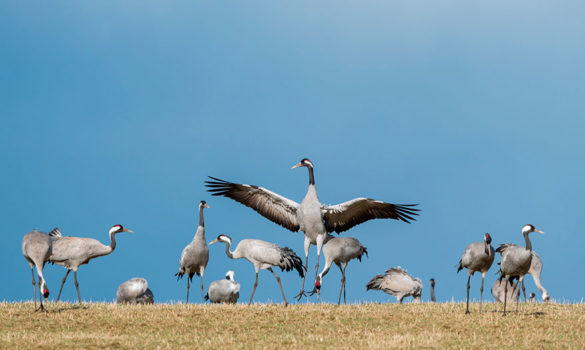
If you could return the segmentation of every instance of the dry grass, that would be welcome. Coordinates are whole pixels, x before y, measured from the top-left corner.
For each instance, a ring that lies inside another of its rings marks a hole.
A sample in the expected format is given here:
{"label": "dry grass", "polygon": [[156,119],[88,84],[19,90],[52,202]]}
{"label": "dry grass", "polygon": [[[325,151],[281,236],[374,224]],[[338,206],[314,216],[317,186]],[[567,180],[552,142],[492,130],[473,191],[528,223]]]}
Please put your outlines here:
{"label": "dry grass", "polygon": [[[494,310],[502,305],[487,304],[486,312],[464,315],[464,304],[376,304],[339,306],[326,304],[302,304],[285,307],[276,304],[236,305],[182,305],[120,306],[113,304],[88,304],[81,306],[65,303],[49,304],[47,313],[34,312],[32,303],[0,303],[0,348],[195,348],[314,348],[410,348],[414,347],[499,348],[585,348],[585,305],[537,304],[522,304],[519,314],[512,313],[505,317]],[[477,311],[478,305],[473,304],[473,310]]]}

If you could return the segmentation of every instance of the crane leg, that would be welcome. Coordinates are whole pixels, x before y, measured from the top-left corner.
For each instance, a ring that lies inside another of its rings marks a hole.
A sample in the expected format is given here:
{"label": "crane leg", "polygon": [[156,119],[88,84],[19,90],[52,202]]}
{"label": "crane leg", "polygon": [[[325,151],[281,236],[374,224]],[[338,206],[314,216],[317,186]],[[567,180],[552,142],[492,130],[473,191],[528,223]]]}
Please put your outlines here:
{"label": "crane leg", "polygon": [[58,296],[56,300],[58,302],[60,300],[60,296],[65,282],[71,270],[68,269],[63,279],[62,278],[62,283],[59,291]]}
{"label": "crane leg", "polygon": [[79,286],[77,279],[77,271],[74,271],[74,280],[78,296],[79,304],[81,304],[81,299],[80,295]]}
{"label": "crane leg", "polygon": [[469,298],[470,282],[471,274],[470,272],[468,276],[467,287],[467,303],[466,312],[464,313],[468,314],[470,313],[469,308]]}
{"label": "crane leg", "polygon": [[523,282],[519,279],[516,283],[514,290],[517,290],[518,292],[518,296],[516,300],[516,313],[518,313],[519,309],[519,297],[520,299],[519,293],[520,283]]}
{"label": "crane leg", "polygon": [[203,272],[202,270],[200,274],[201,278],[201,291],[202,299],[202,303],[204,303],[204,295],[203,278]]}
{"label": "crane leg", "polygon": [[34,274],[34,270],[32,266],[31,267],[32,279],[33,291],[34,299],[34,303],[35,311],[37,307],[36,302],[36,289],[35,285],[36,285]]}
{"label": "crane leg", "polygon": [[343,288],[344,304],[346,304],[346,281],[345,270],[347,266],[348,265],[345,265],[342,271],[342,282]]}
{"label": "crane leg", "polygon": [[258,272],[256,272],[255,282],[254,285],[252,293],[250,298],[248,306],[249,305],[250,305],[253,299],[254,294],[258,284]]}
{"label": "crane leg", "polygon": [[524,302],[526,302],[527,298],[526,300],[526,295],[525,290],[524,281],[522,281],[522,290],[524,298]]}
{"label": "crane leg", "polygon": [[509,282],[507,276],[505,279],[505,285],[504,302],[504,307],[503,316],[507,315],[506,314],[507,296],[507,290],[508,284]]}
{"label": "crane leg", "polygon": [[272,269],[273,268],[268,268],[269,271],[272,272],[276,279],[278,283],[284,300],[285,306],[285,308],[288,304],[288,303],[285,296],[281,282],[280,278],[278,277]]}
{"label": "crane leg", "polygon": [[480,305],[479,310],[481,314],[482,311],[482,298],[484,287],[484,282],[485,274],[486,273],[482,274],[482,279],[480,291]]}
{"label": "crane leg", "polygon": [[344,288],[344,279],[343,270],[340,264],[336,263],[339,268],[342,275],[342,277],[340,283],[340,289],[338,301],[338,305],[340,305],[341,296]]}
{"label": "crane leg", "polygon": [[310,245],[311,243],[307,236],[305,236],[304,245],[304,250],[306,259],[305,260],[305,266],[304,264],[305,273],[303,277],[302,282],[301,291],[293,298],[296,298],[298,302],[299,301],[303,298],[302,297],[306,296],[306,294],[304,290],[304,286],[306,277],[306,273],[308,268],[308,257]]}
{"label": "crane leg", "polygon": [[186,303],[185,301],[186,305],[188,302],[189,294],[190,284],[189,279],[190,279],[188,275],[187,278],[187,290]]}

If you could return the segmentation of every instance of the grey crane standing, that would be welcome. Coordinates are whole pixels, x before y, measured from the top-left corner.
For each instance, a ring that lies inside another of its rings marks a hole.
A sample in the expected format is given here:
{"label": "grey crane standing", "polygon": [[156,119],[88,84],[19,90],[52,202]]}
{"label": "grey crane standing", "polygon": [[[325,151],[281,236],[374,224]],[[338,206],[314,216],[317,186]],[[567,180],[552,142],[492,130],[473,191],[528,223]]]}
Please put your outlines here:
{"label": "grey crane standing", "polygon": [[[529,271],[528,272],[532,277],[536,286],[541,292],[543,301],[548,301],[551,297],[541,283],[540,278],[543,266],[542,260],[534,250],[532,252],[532,258]],[[524,297],[525,302],[526,298],[525,290],[524,281],[522,281],[522,290]],[[511,246],[517,246],[514,244],[508,244]]]}
{"label": "grey crane standing", "polygon": [[[56,229],[51,231],[50,235],[35,229],[27,234],[22,238],[22,251],[25,258],[28,262],[31,269],[33,290],[35,308],[36,310],[45,311],[42,300],[43,296],[46,302],[49,295],[49,290],[43,276],[43,269],[51,254],[52,248],[52,236],[55,236],[61,233]],[[37,301],[35,283],[34,268],[36,268],[38,277],[39,295],[40,306],[38,310],[36,307],[36,299]]]}
{"label": "grey crane standing", "polygon": [[[408,223],[417,213],[418,209],[412,208],[416,205],[398,205],[365,198],[358,198],[336,205],[325,205],[321,204],[317,194],[313,172],[313,164],[309,159],[305,158],[291,168],[307,167],[309,175],[309,186],[306,196],[300,204],[261,187],[244,184],[238,184],[211,177],[212,181],[206,181],[206,185],[214,196],[225,196],[243,204],[253,209],[263,216],[293,232],[304,231],[305,268],[307,268],[309,248],[311,244],[317,246],[317,262],[315,268],[315,275],[317,280],[320,253],[323,245],[331,236],[327,234],[334,231],[340,233],[371,219],[384,218],[399,220]],[[301,290],[297,296],[299,300],[305,295],[304,288],[305,278],[303,278]]]}
{"label": "grey crane standing", "polygon": [[432,278],[430,280],[430,294],[431,302],[436,302],[435,293],[435,280],[436,279]]}
{"label": "grey crane standing", "polygon": [[[513,300],[517,300],[519,297],[519,290],[518,286],[514,286],[513,282],[508,282],[499,277],[494,283],[491,288],[491,292],[495,300],[499,302],[504,302],[505,298]],[[509,284],[506,289],[505,283]],[[504,293],[507,293],[505,297]]]}
{"label": "grey crane standing", "polygon": [[323,245],[323,252],[325,259],[325,265],[323,269],[319,274],[315,283],[314,289],[311,295],[317,293],[319,299],[320,289],[322,285],[322,279],[329,271],[333,262],[339,267],[342,275],[338,304],[339,306],[340,303],[342,292],[344,297],[344,305],[346,302],[346,296],[345,287],[346,277],[345,272],[349,261],[357,258],[360,262],[364,253],[367,257],[367,250],[357,239],[350,237],[334,237],[329,239],[327,243]]}
{"label": "grey crane standing", "polygon": [[467,268],[468,272],[467,291],[467,299],[466,314],[470,313],[469,308],[469,301],[470,279],[473,274],[477,271],[481,272],[482,276],[482,281],[480,291],[480,313],[482,306],[482,300],[484,281],[487,271],[489,270],[493,263],[495,255],[493,247],[491,245],[492,238],[487,232],[484,236],[484,242],[475,242],[468,245],[464,251],[460,260],[457,272],[461,271],[463,268]]}
{"label": "grey crane standing", "polygon": [[271,267],[278,266],[284,271],[291,271],[293,268],[297,270],[300,276],[304,277],[304,271],[301,259],[290,249],[286,247],[280,247],[275,244],[261,240],[251,239],[245,239],[240,241],[234,251],[230,251],[232,240],[229,236],[221,234],[215,240],[209,243],[209,245],[219,242],[223,242],[226,244],[225,251],[227,256],[232,259],[239,259],[243,258],[251,262],[254,266],[256,275],[253,289],[248,306],[251,304],[258,282],[258,273],[260,269],[266,269],[274,275],[278,283],[286,306],[288,305],[282,286],[280,278],[275,273]]}
{"label": "grey crane standing", "polygon": [[367,290],[381,290],[388,294],[395,296],[398,303],[402,303],[404,297],[412,295],[416,303],[421,301],[422,287],[422,281],[418,278],[414,278],[408,274],[406,270],[399,266],[396,268],[391,268],[385,271],[384,275],[379,274],[372,278],[366,285]]}
{"label": "grey crane standing", "polygon": [[203,275],[209,260],[209,249],[206,242],[203,212],[203,208],[210,208],[204,200],[199,203],[199,224],[192,241],[183,249],[179,263],[179,270],[175,275],[179,279],[183,277],[183,275],[187,274],[187,292],[186,303],[188,303],[190,284],[194,275],[197,274],[201,280],[201,286],[202,304],[204,300]]}
{"label": "grey crane standing", "polygon": [[105,245],[98,241],[92,238],[78,237],[58,237],[53,240],[52,251],[49,261],[59,265],[64,266],[67,270],[62,282],[57,299],[59,301],[63,286],[70,272],[74,270],[74,279],[79,301],[81,304],[81,298],[79,290],[79,285],[77,279],[77,271],[80,265],[88,264],[90,260],[98,257],[107,255],[113,252],[116,247],[115,235],[122,232],[127,232],[131,233],[134,232],[120,225],[114,225],[109,229],[110,245]]}
{"label": "grey crane standing", "polygon": [[[514,244],[501,244],[496,251],[500,253],[502,257],[500,264],[500,275],[510,282],[512,277],[518,278],[517,285],[522,283],[526,274],[527,274],[530,269],[532,258],[532,245],[529,237],[529,233],[536,232],[543,234],[545,233],[537,229],[532,225],[528,224],[522,228],[522,233],[525,239],[526,246],[522,247]],[[503,315],[506,315],[507,297],[506,299],[507,292],[505,292],[504,305],[504,310]],[[516,303],[516,311],[518,311],[518,300]],[[507,290],[508,285],[506,282],[505,289]]]}
{"label": "grey crane standing", "polygon": [[213,303],[236,303],[239,297],[240,284],[234,280],[234,271],[230,270],[226,274],[226,278],[221,280],[214,281],[209,285],[207,293],[205,296],[205,300],[208,300]]}
{"label": "grey crane standing", "polygon": [[150,304],[154,303],[154,297],[152,291],[148,287],[148,283],[146,279],[142,278],[133,278],[121,284],[120,285],[117,290],[117,304]]}

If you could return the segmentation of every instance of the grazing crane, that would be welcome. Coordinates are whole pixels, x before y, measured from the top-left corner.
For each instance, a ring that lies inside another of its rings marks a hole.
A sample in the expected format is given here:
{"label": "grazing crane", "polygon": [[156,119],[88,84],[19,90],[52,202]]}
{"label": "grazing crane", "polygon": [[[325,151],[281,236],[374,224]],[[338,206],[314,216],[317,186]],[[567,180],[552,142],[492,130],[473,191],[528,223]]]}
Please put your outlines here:
{"label": "grazing crane", "polygon": [[235,304],[239,297],[240,284],[234,280],[234,271],[230,270],[226,273],[226,278],[221,280],[214,281],[209,285],[207,293],[205,296],[205,300],[209,300],[213,303],[230,303]]}
{"label": "grazing crane", "polygon": [[434,278],[431,278],[430,281],[430,294],[431,302],[436,302],[435,293],[435,282]]}
{"label": "grazing crane", "polygon": [[530,303],[534,303],[535,301],[535,294],[536,293],[532,292],[531,291],[529,301]]}
{"label": "grazing crane", "polygon": [[120,285],[117,290],[117,304],[154,304],[154,297],[152,291],[148,288],[148,284],[146,279],[142,278],[133,278],[121,284]]}
{"label": "grazing crane", "polygon": [[367,290],[381,290],[388,294],[395,296],[398,303],[402,303],[403,298],[407,296],[413,296],[415,301],[420,303],[422,291],[422,281],[418,278],[414,278],[407,273],[408,272],[400,267],[395,268],[391,268],[386,271],[384,275],[379,274],[372,278],[367,284]]}
{"label": "grazing crane", "polygon": [[473,274],[477,271],[481,272],[482,276],[482,281],[480,291],[480,313],[482,306],[482,300],[484,281],[487,271],[489,270],[493,263],[495,255],[494,250],[491,244],[492,238],[487,232],[484,236],[484,242],[475,242],[468,245],[464,251],[460,260],[457,272],[461,271],[463,268],[467,268],[468,272],[467,291],[467,301],[466,314],[470,314],[469,307],[469,301],[470,279]]}
{"label": "grazing crane", "polygon": [[201,280],[201,286],[202,304],[204,299],[203,278],[204,271],[208,263],[209,257],[209,249],[206,242],[203,212],[203,208],[209,208],[205,201],[201,201],[199,204],[199,225],[194,236],[192,241],[183,249],[179,263],[179,271],[175,275],[178,279],[182,278],[184,274],[187,274],[187,292],[186,303],[188,303],[190,284],[194,275],[197,274]]}
{"label": "grazing crane", "polygon": [[107,255],[113,252],[116,247],[115,235],[122,232],[134,233],[121,225],[114,225],[109,229],[110,245],[105,245],[98,241],[92,238],[76,237],[58,237],[53,241],[52,248],[52,253],[49,259],[52,263],[64,266],[67,270],[62,282],[57,299],[59,301],[63,286],[70,272],[74,270],[74,279],[80,305],[81,303],[81,298],[79,290],[79,285],[77,279],[77,271],[80,265],[88,264],[90,260],[98,257]]}
{"label": "grazing crane", "polygon": [[[22,245],[22,251],[25,258],[28,262],[31,269],[35,311],[45,311],[42,300],[43,296],[46,302],[49,295],[49,290],[43,276],[43,269],[51,254],[52,248],[52,236],[60,235],[59,229],[54,229],[49,235],[35,229],[23,236]],[[37,298],[36,293],[34,271],[33,267],[36,268],[38,277],[40,307],[37,310],[36,303]]]}
{"label": "grazing crane", "polygon": [[243,258],[251,262],[254,266],[256,274],[255,281],[251,297],[248,306],[252,302],[255,291],[258,284],[258,273],[260,269],[266,269],[274,275],[278,283],[286,306],[288,305],[282,286],[280,278],[273,271],[272,266],[278,266],[284,271],[291,271],[293,268],[297,270],[300,276],[305,276],[301,259],[290,249],[286,247],[282,248],[272,243],[260,240],[252,239],[245,239],[240,241],[234,251],[230,251],[232,241],[231,237],[221,234],[213,241],[208,244],[211,245],[218,242],[223,242],[226,244],[225,251],[227,256],[232,259],[238,259]]}
{"label": "grazing crane", "polygon": [[[513,300],[517,300],[519,297],[519,290],[517,286],[514,286],[513,282],[504,281],[503,279],[496,279],[491,289],[491,292],[495,300],[499,302],[504,302],[505,298]],[[508,288],[506,288],[505,283],[509,283]],[[505,297],[504,293],[508,293]]]}
{"label": "grazing crane", "polygon": [[[300,204],[261,187],[251,185],[234,183],[211,177],[212,181],[206,181],[206,185],[214,196],[225,196],[243,204],[253,209],[263,216],[293,232],[304,231],[305,268],[307,268],[309,248],[311,244],[317,246],[317,262],[315,268],[315,275],[317,280],[320,253],[323,245],[331,236],[327,234],[334,231],[338,233],[346,231],[355,226],[372,219],[385,218],[400,220],[407,223],[411,220],[416,220],[411,216],[418,215],[415,205],[398,205],[365,198],[358,198],[336,205],[325,205],[321,204],[317,194],[313,172],[313,164],[309,159],[305,158],[291,168],[307,167],[309,175],[309,186],[306,196]],[[301,290],[297,296],[299,300],[305,295],[304,288],[305,278],[303,278]]]}
{"label": "grazing crane", "polygon": [[[496,251],[500,253],[502,257],[500,264],[500,275],[510,282],[512,277],[518,278],[517,285],[523,282],[525,276],[530,269],[532,258],[532,245],[528,235],[533,232],[544,234],[544,232],[537,229],[532,225],[528,224],[522,228],[522,233],[525,239],[526,246],[522,247],[514,244],[501,244]],[[504,310],[503,315],[506,315],[507,292],[504,293]],[[516,303],[516,311],[518,311],[518,300]],[[505,284],[505,290],[507,290],[508,284]]]}
{"label": "grazing crane", "polygon": [[323,247],[323,252],[325,259],[325,265],[323,270],[317,277],[312,295],[317,293],[319,299],[320,290],[322,283],[322,279],[328,272],[333,262],[339,267],[342,275],[338,304],[339,306],[342,292],[343,290],[344,304],[346,303],[345,282],[346,282],[345,271],[350,260],[357,258],[361,263],[361,259],[364,254],[367,256],[367,251],[366,247],[362,246],[357,239],[350,237],[332,237]]}

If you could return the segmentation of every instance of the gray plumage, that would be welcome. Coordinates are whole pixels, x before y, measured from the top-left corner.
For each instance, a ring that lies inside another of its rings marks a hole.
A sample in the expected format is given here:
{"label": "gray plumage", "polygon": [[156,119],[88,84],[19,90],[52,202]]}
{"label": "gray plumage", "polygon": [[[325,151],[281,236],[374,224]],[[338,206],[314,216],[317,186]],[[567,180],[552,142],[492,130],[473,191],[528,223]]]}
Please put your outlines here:
{"label": "gray plumage", "polygon": [[[518,286],[512,285],[514,284],[503,279],[496,279],[491,289],[491,292],[494,298],[498,302],[504,302],[506,297],[509,300],[518,300],[519,296],[519,290]],[[506,289],[505,283],[509,283]],[[504,293],[508,293],[505,297]]]}
{"label": "gray plumage", "polygon": [[480,291],[480,311],[481,313],[484,281],[487,272],[493,264],[495,253],[491,244],[492,238],[487,232],[484,236],[484,242],[475,242],[468,245],[464,251],[460,260],[457,272],[461,271],[463,268],[467,268],[468,272],[467,289],[467,293],[466,314],[470,313],[469,308],[469,301],[470,279],[475,272],[480,272],[482,275],[482,279]]}
{"label": "gray plumage", "polygon": [[152,291],[148,288],[148,284],[146,279],[142,278],[133,278],[121,284],[120,285],[117,290],[117,304],[150,304],[154,303],[154,297]]}
{"label": "gray plumage", "polygon": [[295,252],[286,247],[280,247],[275,244],[261,240],[251,239],[245,239],[240,241],[234,251],[230,251],[232,240],[228,235],[220,235],[214,240],[208,244],[211,245],[221,241],[226,244],[225,251],[227,256],[232,259],[239,259],[243,258],[251,262],[254,266],[256,274],[254,286],[248,306],[251,304],[258,282],[258,274],[260,269],[267,269],[274,275],[279,285],[284,300],[285,306],[288,305],[282,286],[280,278],[274,272],[272,268],[274,266],[280,267],[282,271],[289,271],[296,269],[300,276],[303,277],[304,273],[302,262]]}
{"label": "gray plumage", "polygon": [[57,237],[53,238],[52,251],[49,261],[55,264],[63,266],[68,270],[63,279],[57,299],[59,301],[63,286],[70,272],[74,270],[74,279],[79,301],[81,304],[81,298],[79,290],[79,285],[77,279],[77,271],[80,265],[88,264],[90,260],[98,257],[107,255],[113,252],[116,247],[115,235],[122,232],[127,232],[132,233],[133,231],[125,228],[121,225],[115,225],[109,229],[110,245],[105,245],[98,241],[92,238],[76,237]]}
{"label": "gray plumage", "polygon": [[[532,254],[531,263],[528,272],[532,277],[536,286],[540,290],[542,297],[542,301],[548,301],[551,297],[541,283],[540,278],[543,266],[542,260],[534,250],[530,253]],[[522,289],[525,301],[526,301],[526,297],[525,290],[524,281],[522,281]],[[514,244],[507,244],[511,246],[517,246]]]}
{"label": "gray plumage", "polygon": [[325,264],[324,268],[315,281],[315,288],[311,294],[317,293],[319,298],[322,279],[329,271],[332,263],[335,263],[339,268],[342,274],[340,291],[339,295],[338,304],[340,304],[342,291],[343,291],[344,303],[346,303],[345,282],[346,282],[345,271],[350,260],[357,258],[360,262],[363,255],[367,255],[367,250],[357,239],[350,237],[333,237],[323,247],[323,252],[325,259]]}
{"label": "gray plumage", "polygon": [[[330,237],[329,232],[341,233],[368,220],[382,218],[400,220],[407,223],[411,220],[416,220],[412,217],[419,214],[413,205],[398,205],[367,198],[358,198],[336,205],[325,205],[320,203],[315,185],[312,162],[305,158],[292,168],[307,167],[309,174],[309,186],[306,196],[300,204],[261,187],[244,184],[238,184],[211,177],[212,181],[206,181],[206,185],[214,196],[225,196],[243,204],[253,209],[266,218],[294,232],[301,230],[304,234],[305,268],[308,263],[308,254],[310,245],[317,245],[317,262],[315,268],[315,275],[317,279],[320,255],[322,247]],[[299,300],[305,295],[304,290],[305,277],[303,279],[301,291],[297,296]]]}
{"label": "gray plumage", "polygon": [[397,302],[402,303],[404,297],[410,296],[414,297],[415,302],[420,302],[422,291],[422,281],[418,278],[414,278],[407,273],[408,272],[400,267],[395,268],[391,268],[386,271],[384,275],[377,275],[370,280],[367,284],[367,290],[381,290],[388,294],[395,296],[397,300]]}
{"label": "gray plumage", "polygon": [[[34,268],[36,268],[38,277],[39,295],[40,306],[38,310],[45,311],[42,299],[44,297],[46,302],[49,295],[49,291],[43,276],[43,270],[46,263],[48,261],[52,251],[52,236],[35,229],[25,235],[22,240],[22,252],[31,269],[33,290],[35,308],[36,310],[36,293],[34,272]],[[55,230],[51,231],[52,235],[56,235]]]}
{"label": "gray plumage", "polygon": [[183,277],[183,275],[187,275],[187,292],[186,303],[188,303],[190,284],[194,275],[197,274],[201,280],[201,286],[202,304],[204,299],[203,278],[204,272],[209,260],[209,248],[208,248],[205,236],[205,228],[204,224],[203,211],[204,208],[209,208],[205,201],[201,201],[199,205],[199,224],[192,241],[183,249],[179,263],[179,270],[175,275],[179,279]]}
{"label": "gray plumage", "polygon": [[208,300],[213,303],[236,303],[239,297],[240,284],[234,280],[234,271],[230,270],[226,274],[226,278],[221,280],[214,281],[209,285],[207,293],[205,296],[205,300]]}
{"label": "gray plumage", "polygon": [[[496,251],[500,253],[502,258],[500,262],[500,275],[510,282],[512,278],[518,278],[517,285],[522,283],[526,274],[527,274],[530,269],[532,258],[532,245],[528,235],[533,232],[545,233],[535,228],[533,225],[528,224],[523,227],[522,232],[525,239],[526,246],[522,247],[514,244],[501,244]],[[504,316],[506,313],[507,297],[504,298]],[[518,310],[518,301],[516,304],[516,310]],[[507,288],[509,284],[505,284],[505,288]]]}

